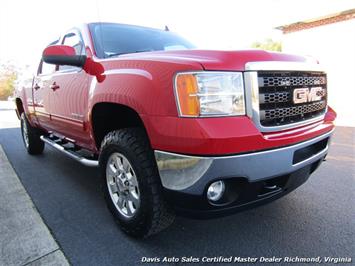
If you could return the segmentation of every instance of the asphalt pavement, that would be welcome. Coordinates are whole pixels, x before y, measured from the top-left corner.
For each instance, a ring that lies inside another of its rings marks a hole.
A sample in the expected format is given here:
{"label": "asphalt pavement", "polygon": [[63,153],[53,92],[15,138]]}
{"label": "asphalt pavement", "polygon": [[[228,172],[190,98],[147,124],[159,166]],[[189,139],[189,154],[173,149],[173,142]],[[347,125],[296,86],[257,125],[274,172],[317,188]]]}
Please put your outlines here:
{"label": "asphalt pavement", "polygon": [[[19,127],[0,128],[0,143],[20,179],[40,214],[66,256],[72,265],[135,265],[141,262],[144,257],[154,258],[194,256],[200,258],[204,256],[265,257],[350,257],[354,260],[355,255],[355,128],[340,127],[336,129],[328,158],[304,185],[285,197],[267,205],[223,218],[202,221],[178,217],[171,227],[157,235],[145,240],[132,239],[119,230],[105,205],[99,186],[99,170],[83,166],[48,147],[41,156],[31,156],[26,153],[21,139]],[[0,111],[0,121],[4,118],[12,121],[13,111]]]}

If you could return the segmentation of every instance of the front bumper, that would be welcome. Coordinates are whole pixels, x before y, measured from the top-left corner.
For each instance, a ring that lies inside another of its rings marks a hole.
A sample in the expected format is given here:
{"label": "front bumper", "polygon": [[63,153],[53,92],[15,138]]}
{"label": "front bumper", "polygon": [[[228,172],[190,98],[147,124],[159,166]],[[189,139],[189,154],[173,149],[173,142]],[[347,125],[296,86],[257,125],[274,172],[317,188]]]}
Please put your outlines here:
{"label": "front bumper", "polygon": [[[319,165],[325,157],[328,151],[328,146],[332,131],[309,140],[289,146],[263,151],[223,157],[212,157],[190,156],[159,151],[155,151],[156,158],[162,184],[171,202],[180,209],[190,209],[186,206],[195,206],[193,212],[199,211],[220,212],[224,210],[260,203],[282,196],[303,183],[308,177]],[[207,200],[206,193],[208,186],[216,180],[224,180],[226,184],[226,199],[220,203],[211,203]]]}

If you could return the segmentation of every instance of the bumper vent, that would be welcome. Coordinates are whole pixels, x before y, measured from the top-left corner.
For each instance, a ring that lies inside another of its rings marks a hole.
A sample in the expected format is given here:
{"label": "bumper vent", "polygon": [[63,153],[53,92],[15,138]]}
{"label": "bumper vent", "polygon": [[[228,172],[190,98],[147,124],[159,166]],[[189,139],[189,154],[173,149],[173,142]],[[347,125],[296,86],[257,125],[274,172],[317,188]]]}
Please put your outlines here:
{"label": "bumper vent", "polygon": [[[260,124],[265,127],[269,127],[285,125],[304,121],[315,118],[324,114],[327,104],[327,93],[326,74],[322,72],[312,72],[294,71],[288,72],[278,71],[276,72],[262,71],[258,73],[259,95],[259,106]],[[315,87],[322,88],[321,96],[314,100],[306,95],[309,92]],[[306,89],[302,96],[306,98],[305,102],[301,103],[295,103],[294,97],[299,89]]]}

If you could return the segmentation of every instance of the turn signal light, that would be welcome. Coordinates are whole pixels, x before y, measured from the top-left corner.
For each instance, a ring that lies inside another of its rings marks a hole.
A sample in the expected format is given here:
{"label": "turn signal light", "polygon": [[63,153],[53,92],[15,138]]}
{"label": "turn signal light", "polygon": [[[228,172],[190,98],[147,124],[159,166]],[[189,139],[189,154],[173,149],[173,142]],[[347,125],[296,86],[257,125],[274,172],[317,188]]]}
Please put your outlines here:
{"label": "turn signal light", "polygon": [[179,101],[180,115],[187,116],[198,116],[200,112],[200,105],[199,100],[197,95],[198,91],[198,86],[197,81],[195,76],[191,74],[179,74],[176,79],[176,89],[178,101]]}

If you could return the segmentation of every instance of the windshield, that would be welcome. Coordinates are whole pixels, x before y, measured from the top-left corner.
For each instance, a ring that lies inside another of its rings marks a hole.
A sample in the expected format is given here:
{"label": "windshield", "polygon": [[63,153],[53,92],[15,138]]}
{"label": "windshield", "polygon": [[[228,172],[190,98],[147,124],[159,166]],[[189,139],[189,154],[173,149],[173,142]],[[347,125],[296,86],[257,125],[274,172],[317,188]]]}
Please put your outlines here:
{"label": "windshield", "polygon": [[168,50],[182,50],[196,48],[191,43],[174,33],[167,31],[160,30],[136,26],[111,23],[93,23],[88,25],[93,38],[94,46],[97,56],[101,58],[105,58],[114,56],[118,56],[122,54],[142,52]]}

